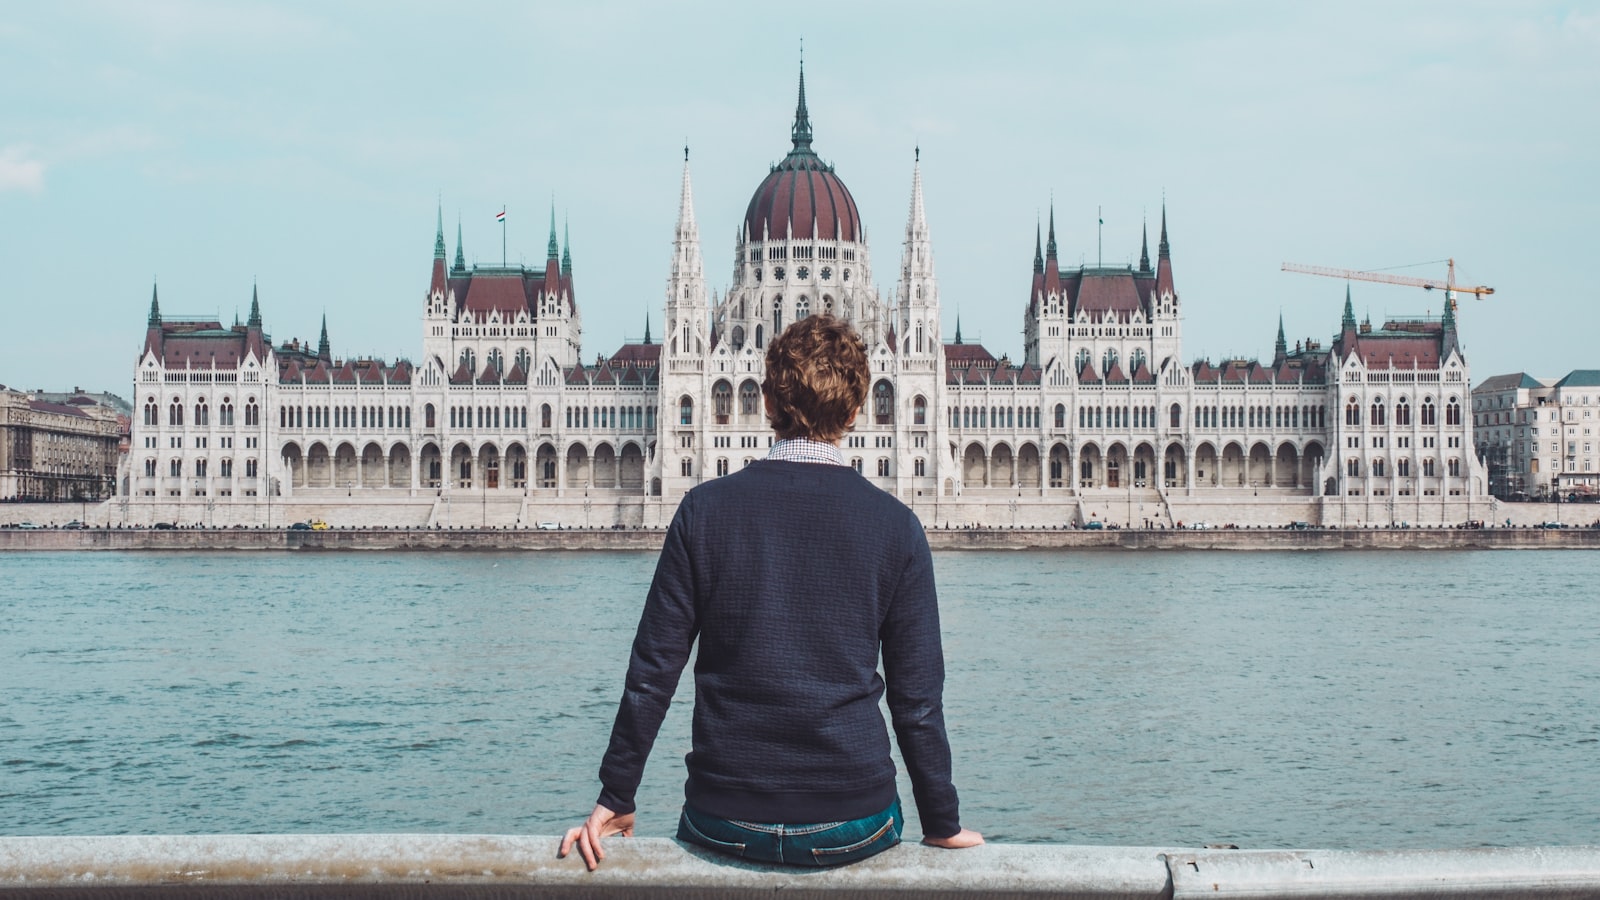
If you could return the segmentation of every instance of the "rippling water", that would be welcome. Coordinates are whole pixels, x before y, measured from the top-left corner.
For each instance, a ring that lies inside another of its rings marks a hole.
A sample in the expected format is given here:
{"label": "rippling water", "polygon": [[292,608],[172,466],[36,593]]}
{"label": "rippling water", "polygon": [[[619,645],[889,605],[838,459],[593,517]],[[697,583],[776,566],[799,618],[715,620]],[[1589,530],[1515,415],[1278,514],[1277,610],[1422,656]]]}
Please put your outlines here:
{"label": "rippling water", "polygon": [[[1600,555],[1573,551],[1426,553],[1074,552],[947,553],[937,557],[949,673],[946,700],[965,823],[996,840],[1187,846],[1224,841],[1252,847],[1443,847],[1595,843],[1600,832]],[[500,554],[5,554],[0,563],[0,834],[428,831],[554,834],[588,812],[653,555],[532,552]],[[682,702],[671,711],[640,790],[641,834],[669,835],[680,799],[689,710]]]}

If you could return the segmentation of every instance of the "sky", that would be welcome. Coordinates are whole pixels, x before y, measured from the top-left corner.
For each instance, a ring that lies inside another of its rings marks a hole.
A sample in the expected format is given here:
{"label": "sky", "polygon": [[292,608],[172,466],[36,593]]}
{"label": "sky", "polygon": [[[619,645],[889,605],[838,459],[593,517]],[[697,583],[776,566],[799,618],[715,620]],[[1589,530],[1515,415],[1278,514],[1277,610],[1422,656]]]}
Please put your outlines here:
{"label": "sky", "polygon": [[[1187,358],[1270,357],[1280,315],[1289,339],[1330,340],[1340,321],[1346,282],[1279,271],[1284,261],[1441,279],[1452,256],[1460,282],[1495,287],[1492,298],[1460,300],[1459,329],[1474,381],[1519,369],[1546,378],[1600,365],[1600,292],[1582,268],[1600,236],[1600,3],[1519,2],[907,3],[500,2],[482,3],[61,0],[0,8],[0,382],[16,388],[108,390],[128,397],[154,285],[167,316],[247,317],[253,287],[273,340],[316,339],[324,314],[335,356],[417,357],[439,207],[453,258],[458,220],[469,262],[500,263],[502,207],[508,258],[542,267],[552,208],[569,235],[586,360],[643,337],[647,316],[658,336],[686,143],[709,285],[724,292],[732,277],[735,234],[753,190],[788,150],[802,40],[814,145],[852,191],[867,227],[877,284],[892,298],[918,146],[947,339],[956,333],[1020,360],[1036,227],[1053,207],[1063,265],[1135,263],[1146,221],[1153,247],[1165,203]],[[1358,318],[1440,314],[1440,292],[1356,281],[1348,284]]]}

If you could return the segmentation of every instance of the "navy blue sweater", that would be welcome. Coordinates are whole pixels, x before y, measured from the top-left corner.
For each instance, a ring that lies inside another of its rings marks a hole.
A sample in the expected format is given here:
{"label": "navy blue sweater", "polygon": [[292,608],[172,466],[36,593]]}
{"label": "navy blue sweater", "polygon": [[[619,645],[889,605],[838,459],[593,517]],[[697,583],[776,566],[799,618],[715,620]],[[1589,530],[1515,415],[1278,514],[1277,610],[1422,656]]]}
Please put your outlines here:
{"label": "navy blue sweater", "polygon": [[[696,661],[692,751],[687,757],[686,801],[710,815],[747,821],[797,824],[861,818],[884,810],[895,798],[895,773],[879,701],[887,686],[888,706],[926,836],[947,837],[961,830],[942,707],[943,661],[931,557],[923,529],[913,512],[845,466],[764,460],[689,491],[669,528],[634,642],[624,691],[600,774],[603,789],[598,802],[619,813],[631,812],[645,763],[696,637],[701,641]],[[881,648],[884,678],[876,672]]]}

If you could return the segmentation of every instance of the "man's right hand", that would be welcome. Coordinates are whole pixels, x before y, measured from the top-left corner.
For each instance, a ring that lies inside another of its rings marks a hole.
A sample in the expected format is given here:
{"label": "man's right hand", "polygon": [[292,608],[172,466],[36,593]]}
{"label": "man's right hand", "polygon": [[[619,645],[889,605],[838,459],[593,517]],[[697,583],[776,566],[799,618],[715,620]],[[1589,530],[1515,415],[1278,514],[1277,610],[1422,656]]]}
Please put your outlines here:
{"label": "man's right hand", "polygon": [[985,841],[980,833],[964,828],[962,828],[957,834],[942,838],[933,838],[925,837],[922,842],[923,844],[944,849],[962,849],[982,845]]}
{"label": "man's right hand", "polygon": [[619,834],[625,837],[632,837],[636,816],[632,813],[620,815],[598,803],[594,810],[585,822],[568,830],[559,847],[558,857],[564,858],[576,844],[589,870],[593,871],[606,856],[601,844],[601,838]]}

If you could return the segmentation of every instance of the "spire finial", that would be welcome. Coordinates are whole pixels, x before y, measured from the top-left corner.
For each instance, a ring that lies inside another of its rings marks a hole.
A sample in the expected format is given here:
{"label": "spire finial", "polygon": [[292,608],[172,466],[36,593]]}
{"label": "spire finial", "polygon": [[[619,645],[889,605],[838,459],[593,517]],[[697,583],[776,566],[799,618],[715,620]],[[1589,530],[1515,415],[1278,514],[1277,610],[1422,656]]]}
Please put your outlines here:
{"label": "spire finial", "polygon": [[648,346],[652,344],[651,327],[651,321],[648,311],[646,314],[645,330],[643,342],[644,345]]}
{"label": "spire finial", "polygon": [[259,329],[262,323],[259,307],[258,296],[258,290],[256,285],[253,281],[252,290],[252,299],[250,312],[248,322],[248,327]]}
{"label": "spire finial", "polygon": [[552,195],[550,214],[550,222],[549,235],[547,249],[547,258],[551,260],[559,259],[560,249],[556,227],[556,217],[554,205],[554,200]]}
{"label": "spire finial", "polygon": [[1170,249],[1168,239],[1166,212],[1165,202],[1163,198],[1162,209],[1162,217],[1160,234],[1158,248],[1158,256],[1162,259],[1168,259],[1170,256]]}
{"label": "spire finial", "polygon": [[444,235],[442,221],[442,197],[439,201],[436,236],[436,241],[434,251],[434,256],[436,260],[441,260],[445,259],[445,250]]}
{"label": "spire finial", "polygon": [[1148,272],[1150,268],[1148,249],[1148,228],[1147,221],[1142,223],[1142,242],[1139,268],[1141,272]]}
{"label": "spire finial", "polygon": [[954,343],[960,346],[963,342],[961,328],[960,317],[958,312],[956,323],[956,326]]}
{"label": "spire finial", "polygon": [[1280,312],[1277,335],[1275,345],[1275,362],[1281,362],[1287,357],[1287,349],[1282,312]]}
{"label": "spire finial", "polygon": [[1049,214],[1049,221],[1048,234],[1046,248],[1046,258],[1053,260],[1057,258],[1057,245],[1054,222],[1053,199],[1052,195]]}
{"label": "spire finial", "polygon": [[1044,269],[1044,262],[1042,248],[1042,223],[1036,216],[1036,244],[1034,264],[1034,269],[1035,273],[1042,273]]}
{"label": "spire finial", "polygon": [[460,216],[458,211],[458,228],[456,252],[454,262],[454,269],[460,271],[465,270],[462,230]]}
{"label": "spire finial", "polygon": [[568,221],[564,214],[563,221],[563,247],[561,269],[563,275],[570,275],[572,266],[570,250],[570,231]]}
{"label": "spire finial", "polygon": [[807,107],[805,90],[803,56],[803,44],[799,72],[798,97],[795,120],[792,130],[793,153],[810,153],[813,135]]}
{"label": "spire finial", "polygon": [[1346,297],[1342,319],[1342,328],[1346,330],[1352,330],[1356,328],[1356,322],[1353,310],[1350,285],[1347,283]]}
{"label": "spire finial", "polygon": [[159,309],[157,286],[153,278],[152,294],[152,298],[148,321],[149,327],[158,327],[161,323],[161,317]]}
{"label": "spire finial", "polygon": [[319,340],[318,353],[318,357],[323,360],[332,363],[331,351],[327,328],[325,311],[322,317],[321,332]]}

